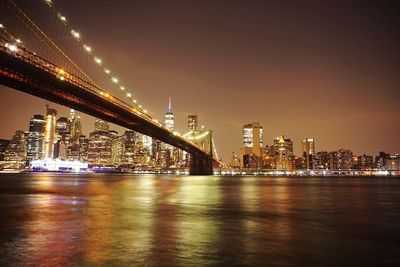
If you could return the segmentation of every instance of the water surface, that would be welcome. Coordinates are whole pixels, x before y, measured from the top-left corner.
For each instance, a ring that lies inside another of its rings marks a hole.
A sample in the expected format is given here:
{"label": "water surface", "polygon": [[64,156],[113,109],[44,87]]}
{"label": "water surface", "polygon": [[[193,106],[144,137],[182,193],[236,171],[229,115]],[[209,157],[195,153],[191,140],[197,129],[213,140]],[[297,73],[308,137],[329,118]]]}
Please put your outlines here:
{"label": "water surface", "polygon": [[166,176],[110,174],[67,175],[66,174],[0,174],[0,266],[19,266],[33,265],[50,266],[214,266],[218,265],[231,266],[251,265],[256,266],[400,266],[400,179],[390,178],[279,178],[200,176]]}

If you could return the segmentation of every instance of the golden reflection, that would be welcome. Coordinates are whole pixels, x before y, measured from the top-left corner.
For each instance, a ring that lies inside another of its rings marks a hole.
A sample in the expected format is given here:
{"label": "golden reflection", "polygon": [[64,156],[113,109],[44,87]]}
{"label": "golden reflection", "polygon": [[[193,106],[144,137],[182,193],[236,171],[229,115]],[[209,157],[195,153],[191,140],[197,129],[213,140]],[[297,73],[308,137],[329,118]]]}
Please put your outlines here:
{"label": "golden reflection", "polygon": [[179,255],[184,265],[190,263],[194,257],[199,257],[203,251],[208,251],[211,253],[215,250],[218,239],[220,225],[217,214],[221,198],[219,180],[212,177],[204,176],[189,176],[181,178],[181,186],[179,187],[178,198],[180,201],[180,217],[177,223],[178,233],[178,241],[181,247],[187,248],[178,251]]}

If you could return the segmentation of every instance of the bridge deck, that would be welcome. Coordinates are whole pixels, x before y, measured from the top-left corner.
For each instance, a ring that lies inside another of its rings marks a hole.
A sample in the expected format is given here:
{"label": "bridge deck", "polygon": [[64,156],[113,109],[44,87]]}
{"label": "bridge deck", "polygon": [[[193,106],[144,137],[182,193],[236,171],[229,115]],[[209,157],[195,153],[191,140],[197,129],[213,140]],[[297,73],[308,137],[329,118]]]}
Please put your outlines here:
{"label": "bridge deck", "polygon": [[[13,54],[7,50],[3,45],[0,50],[0,83],[23,92],[69,107],[90,115],[152,137],[197,156],[203,157],[207,157],[206,153],[193,143],[175,134],[169,129],[144,114],[142,114],[133,107],[109,95],[101,94],[97,91],[90,88],[80,79],[62,71],[63,75],[57,75],[58,67],[48,62],[39,64],[37,61],[20,54]],[[31,57],[35,57],[31,53]],[[46,62],[42,58],[41,61]]]}

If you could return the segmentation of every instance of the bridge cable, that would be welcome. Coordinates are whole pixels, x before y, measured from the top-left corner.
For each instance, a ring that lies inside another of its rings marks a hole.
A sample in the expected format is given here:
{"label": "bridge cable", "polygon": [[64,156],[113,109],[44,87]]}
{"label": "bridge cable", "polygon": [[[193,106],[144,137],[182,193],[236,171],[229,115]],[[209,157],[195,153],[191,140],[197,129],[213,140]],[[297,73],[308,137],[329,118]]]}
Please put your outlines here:
{"label": "bridge cable", "polygon": [[[45,41],[45,43],[50,49],[54,49],[54,48],[66,59],[82,74],[87,78],[89,82],[98,87],[99,87],[78,65],[67,55],[41,30],[29,17],[29,16],[16,5],[13,0],[8,0],[9,3],[17,10],[20,15],[16,14],[20,19],[40,40]],[[22,20],[24,19],[30,23],[28,24]],[[40,37],[41,34],[43,38]],[[31,26],[28,25],[30,24]]]}
{"label": "bridge cable", "polygon": [[148,111],[144,109],[142,105],[138,104],[136,99],[132,98],[132,93],[128,92],[124,86],[120,82],[118,78],[112,76],[111,70],[105,67],[101,58],[94,55],[91,47],[83,42],[80,33],[71,27],[66,17],[61,14],[54,6],[52,0],[44,0],[45,3],[53,12],[59,19],[60,22],[65,26],[67,30],[81,46],[99,67],[107,76],[112,82],[114,84],[123,92],[125,97],[134,103],[134,105],[147,115]]}

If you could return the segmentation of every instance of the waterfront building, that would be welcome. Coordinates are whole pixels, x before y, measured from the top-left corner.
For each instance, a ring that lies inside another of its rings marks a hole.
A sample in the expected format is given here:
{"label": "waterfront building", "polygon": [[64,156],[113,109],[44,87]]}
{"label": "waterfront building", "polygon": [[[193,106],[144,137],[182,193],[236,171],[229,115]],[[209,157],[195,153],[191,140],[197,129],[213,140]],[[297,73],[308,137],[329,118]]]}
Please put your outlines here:
{"label": "waterfront building", "polygon": [[290,138],[286,138],[282,135],[274,139],[275,161],[275,165],[276,169],[281,170],[290,170],[294,169],[294,164],[293,147],[293,143]]}
{"label": "waterfront building", "polygon": [[7,168],[9,168],[18,169],[23,167],[26,165],[27,147],[27,142],[29,133],[28,132],[20,131],[16,131],[11,140],[5,152],[4,158],[5,164],[3,165]]}
{"label": "waterfront building", "polygon": [[347,149],[341,149],[337,151],[335,151],[330,153],[330,169],[337,170],[346,170],[351,169],[353,165],[352,161],[353,155],[352,151],[351,151]]}
{"label": "waterfront building", "polygon": [[355,156],[355,160],[353,160],[353,166],[355,169],[368,170],[372,169],[375,167],[374,164],[373,156],[372,156],[364,154],[361,156]]}
{"label": "waterfront building", "polygon": [[262,158],[254,154],[247,154],[243,155],[243,168],[252,169],[258,169],[262,167]]}
{"label": "waterfront building", "polygon": [[45,120],[43,115],[35,114],[30,120],[29,124],[29,128],[27,144],[27,160],[28,162],[34,160],[43,159],[44,157],[44,142],[45,124]]}
{"label": "waterfront building", "polygon": [[261,158],[262,154],[263,146],[263,128],[259,122],[252,122],[254,123],[244,125],[242,135],[243,133],[243,145],[241,151],[242,164],[244,168],[248,162],[251,166],[255,162],[261,162],[258,160],[254,160],[253,157],[255,156]]}
{"label": "waterfront building", "polygon": [[88,167],[88,163],[85,163],[77,161],[66,161],[58,159],[47,159],[43,160],[35,160],[31,162],[30,162],[29,166],[31,170],[36,171],[71,171],[75,172],[86,171]]}
{"label": "waterfront building", "polygon": [[4,161],[5,153],[7,148],[10,143],[10,140],[2,139],[0,139],[0,162]]}
{"label": "waterfront building", "polygon": [[313,156],[313,169],[329,169],[330,165],[330,153],[326,151],[322,151],[315,153]]}
{"label": "waterfront building", "polygon": [[313,169],[313,156],[315,153],[315,145],[314,138],[306,138],[302,140],[301,150],[302,152],[302,157],[304,158],[302,161],[301,167],[304,168],[309,169]]}
{"label": "waterfront building", "polygon": [[400,170],[400,154],[395,154],[390,156],[386,163],[386,169],[389,170]]}
{"label": "waterfront building", "polygon": [[189,131],[195,131],[197,130],[198,122],[198,116],[196,115],[188,115],[188,127]]}
{"label": "waterfront building", "polygon": [[375,157],[375,167],[379,169],[385,169],[387,165],[387,163],[390,157],[390,154],[386,153],[382,151],[381,151],[378,156]]}
{"label": "waterfront building", "polygon": [[56,119],[57,111],[54,109],[50,109],[47,104],[46,117],[45,131],[44,138],[44,158],[53,158],[54,156],[54,144],[56,143],[57,139],[56,130],[55,132],[56,126]]}
{"label": "waterfront building", "polygon": [[111,134],[107,131],[95,131],[90,133],[89,137],[88,148],[88,161],[91,166],[111,166],[112,144]]}

